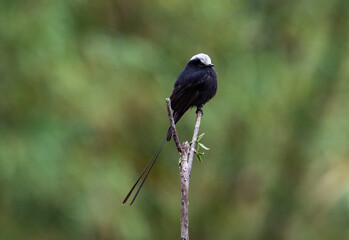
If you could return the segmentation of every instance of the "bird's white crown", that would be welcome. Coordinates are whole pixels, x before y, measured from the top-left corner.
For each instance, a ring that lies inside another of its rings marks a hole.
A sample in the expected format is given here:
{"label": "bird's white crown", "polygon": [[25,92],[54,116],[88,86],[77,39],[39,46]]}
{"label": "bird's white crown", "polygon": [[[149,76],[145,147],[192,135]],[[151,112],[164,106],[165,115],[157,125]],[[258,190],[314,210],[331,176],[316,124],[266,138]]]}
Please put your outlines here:
{"label": "bird's white crown", "polygon": [[190,60],[199,59],[203,64],[208,65],[212,64],[211,60],[209,56],[203,53],[199,53],[201,54],[194,55]]}

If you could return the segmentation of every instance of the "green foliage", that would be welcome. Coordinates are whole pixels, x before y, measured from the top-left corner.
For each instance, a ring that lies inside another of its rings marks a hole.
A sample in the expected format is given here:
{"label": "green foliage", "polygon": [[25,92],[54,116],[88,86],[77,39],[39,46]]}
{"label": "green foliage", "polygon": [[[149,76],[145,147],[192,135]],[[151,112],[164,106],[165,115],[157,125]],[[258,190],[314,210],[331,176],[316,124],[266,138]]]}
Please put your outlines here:
{"label": "green foliage", "polygon": [[200,147],[204,149],[205,150],[211,150],[204,145],[205,144],[200,143],[200,142],[202,139],[205,133],[200,134],[197,138],[196,143],[197,144],[196,153],[197,158],[201,163],[202,161],[202,155],[204,155],[204,152],[200,152]]}
{"label": "green foliage", "polygon": [[[165,100],[171,93],[174,82],[188,60],[195,54],[203,52],[210,56],[217,70],[219,83],[216,97],[205,105],[200,130],[208,133],[205,142],[212,149],[205,153],[205,164],[193,165],[190,187],[190,234],[192,239],[297,239],[340,240],[349,239],[349,166],[348,162],[349,130],[349,53],[349,0],[248,1],[244,0],[216,1],[120,1],[116,0],[42,1],[0,1],[0,239],[175,239],[179,237],[180,195],[176,149],[172,142],[166,145],[136,202],[131,208],[120,204],[139,173],[157,148],[168,126]],[[191,139],[195,118],[195,110],[188,112],[176,126],[182,141]]]}

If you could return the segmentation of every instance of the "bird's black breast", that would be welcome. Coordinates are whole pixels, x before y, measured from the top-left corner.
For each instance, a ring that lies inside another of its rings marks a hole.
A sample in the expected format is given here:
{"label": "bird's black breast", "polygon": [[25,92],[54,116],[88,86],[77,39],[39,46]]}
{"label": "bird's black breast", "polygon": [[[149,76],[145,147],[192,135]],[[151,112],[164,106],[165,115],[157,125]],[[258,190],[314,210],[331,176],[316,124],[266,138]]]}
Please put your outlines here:
{"label": "bird's black breast", "polygon": [[201,75],[200,79],[199,96],[197,100],[194,105],[197,106],[201,106],[210,100],[216,94],[217,88],[217,76],[216,71],[212,68],[205,68],[200,75]]}

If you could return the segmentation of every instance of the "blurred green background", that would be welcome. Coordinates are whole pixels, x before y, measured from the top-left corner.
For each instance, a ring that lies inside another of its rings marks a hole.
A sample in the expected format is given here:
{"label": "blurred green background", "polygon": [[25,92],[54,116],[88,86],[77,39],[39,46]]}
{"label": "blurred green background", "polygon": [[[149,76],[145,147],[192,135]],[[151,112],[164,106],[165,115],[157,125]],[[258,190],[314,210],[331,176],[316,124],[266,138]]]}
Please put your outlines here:
{"label": "blurred green background", "polygon": [[[190,239],[254,239],[337,240],[349,239],[349,0],[297,0],[293,1],[265,0],[198,1],[122,0],[113,1],[69,0],[10,1],[0,0],[0,239],[9,240],[24,239],[35,240],[88,239],[180,239],[180,190],[177,153],[173,142],[167,143],[134,206],[122,206],[121,202],[139,174],[156,149],[168,127],[165,99],[170,95],[176,78],[193,55],[203,52],[210,56],[218,73],[219,86],[216,97],[205,106],[201,129],[206,134],[202,142],[212,149],[205,154],[202,164],[194,160],[190,191]],[[195,110],[190,110],[178,125],[180,140],[189,140],[194,126]]]}

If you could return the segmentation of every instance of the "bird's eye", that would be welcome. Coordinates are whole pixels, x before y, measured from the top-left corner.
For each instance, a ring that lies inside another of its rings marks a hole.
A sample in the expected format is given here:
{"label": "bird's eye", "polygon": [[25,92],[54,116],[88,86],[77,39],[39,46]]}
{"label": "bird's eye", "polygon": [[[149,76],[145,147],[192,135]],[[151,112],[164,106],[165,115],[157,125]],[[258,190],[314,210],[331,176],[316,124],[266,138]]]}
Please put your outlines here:
{"label": "bird's eye", "polygon": [[200,59],[194,59],[190,61],[189,64],[194,67],[198,68],[202,68],[206,66],[205,65]]}
{"label": "bird's eye", "polygon": [[202,61],[198,59],[196,62],[196,66],[197,65],[201,67],[206,65],[202,62]]}
{"label": "bird's eye", "polygon": [[197,64],[201,64],[203,63],[199,60],[201,59],[195,59],[194,63]]}

